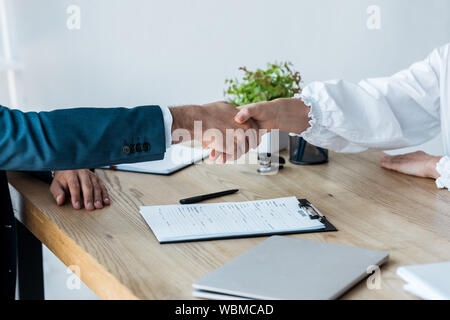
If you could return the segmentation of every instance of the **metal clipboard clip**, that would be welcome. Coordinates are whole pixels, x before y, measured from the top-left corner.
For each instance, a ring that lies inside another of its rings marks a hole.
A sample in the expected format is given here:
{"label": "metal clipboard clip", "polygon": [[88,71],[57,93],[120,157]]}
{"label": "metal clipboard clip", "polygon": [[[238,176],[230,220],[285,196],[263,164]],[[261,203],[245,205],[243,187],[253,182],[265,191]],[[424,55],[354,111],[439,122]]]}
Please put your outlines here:
{"label": "metal clipboard clip", "polygon": [[307,213],[311,219],[317,219],[321,222],[327,218],[316,208],[306,199],[299,199],[299,207]]}

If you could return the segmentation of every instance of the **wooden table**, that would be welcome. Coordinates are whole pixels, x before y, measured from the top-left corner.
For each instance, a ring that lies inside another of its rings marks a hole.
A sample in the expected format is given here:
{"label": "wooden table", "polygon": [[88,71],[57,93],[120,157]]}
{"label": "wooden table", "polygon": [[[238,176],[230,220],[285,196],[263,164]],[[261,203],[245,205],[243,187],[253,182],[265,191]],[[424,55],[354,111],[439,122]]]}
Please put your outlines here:
{"label": "wooden table", "polygon": [[450,191],[437,189],[432,180],[411,177],[382,169],[379,165],[380,154],[343,155],[331,153],[329,164],[314,166],[298,166],[288,163],[284,169],[272,177],[256,174],[257,165],[215,165],[206,163],[195,165],[169,176],[164,176],[96,170],[106,183],[111,195],[112,205],[105,209],[92,212],[74,210],[68,205],[61,207],[56,206],[45,184],[25,174],[12,172],[8,175],[10,184],[23,196],[21,213],[17,218],[65,264],[79,266],[81,279],[102,299],[191,299],[191,285],[197,279],[259,243],[266,238],[254,238],[169,244],[160,245],[138,211],[140,205],[176,204],[180,198],[232,188],[240,188],[240,193],[225,197],[219,201],[245,201],[295,195],[294,196],[307,198],[320,209],[339,230],[338,232],[291,235],[295,237],[389,251],[390,261],[381,268],[381,290],[368,289],[365,280],[344,295],[343,299],[409,299],[414,297],[402,291],[403,281],[394,273],[399,265],[439,262],[450,259]]}

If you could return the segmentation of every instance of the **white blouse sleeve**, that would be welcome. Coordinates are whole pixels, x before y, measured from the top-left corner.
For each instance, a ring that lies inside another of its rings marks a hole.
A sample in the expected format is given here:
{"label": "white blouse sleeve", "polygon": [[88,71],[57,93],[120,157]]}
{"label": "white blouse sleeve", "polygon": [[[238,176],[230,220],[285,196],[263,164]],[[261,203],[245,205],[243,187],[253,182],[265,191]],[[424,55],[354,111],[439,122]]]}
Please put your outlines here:
{"label": "white blouse sleeve", "polygon": [[300,135],[311,144],[340,152],[357,152],[396,149],[421,144],[435,137],[440,132],[440,65],[442,64],[441,49],[434,50],[425,60],[414,64],[409,68],[397,73],[390,77],[366,79],[357,84],[341,80],[335,80],[323,82],[314,82],[305,87],[299,98],[311,107],[310,116],[310,127]]}

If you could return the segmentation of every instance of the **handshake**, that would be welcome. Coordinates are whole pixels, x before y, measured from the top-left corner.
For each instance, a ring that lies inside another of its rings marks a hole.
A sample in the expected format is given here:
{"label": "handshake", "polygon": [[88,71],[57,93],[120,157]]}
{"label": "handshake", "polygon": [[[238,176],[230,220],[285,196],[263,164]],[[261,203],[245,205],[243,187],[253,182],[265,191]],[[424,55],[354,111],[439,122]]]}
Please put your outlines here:
{"label": "handshake", "polygon": [[201,142],[204,148],[212,149],[210,160],[222,163],[237,159],[259,145],[261,136],[268,132],[275,130],[300,134],[309,127],[309,108],[299,99],[282,98],[271,101],[255,103],[237,107],[225,102],[216,102],[200,106],[183,106],[169,108],[173,118],[172,127],[172,143],[194,140]]}

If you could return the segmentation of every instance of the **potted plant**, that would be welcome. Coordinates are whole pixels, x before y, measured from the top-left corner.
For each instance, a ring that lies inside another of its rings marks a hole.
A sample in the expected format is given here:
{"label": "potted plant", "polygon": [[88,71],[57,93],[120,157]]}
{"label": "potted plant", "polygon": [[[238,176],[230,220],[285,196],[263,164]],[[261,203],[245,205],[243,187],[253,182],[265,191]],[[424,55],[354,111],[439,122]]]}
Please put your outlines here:
{"label": "potted plant", "polygon": [[[227,79],[225,82],[227,86],[224,93],[228,101],[234,105],[239,106],[257,102],[273,100],[279,98],[291,98],[297,93],[301,92],[300,84],[302,79],[299,72],[293,70],[291,62],[283,62],[281,63],[268,63],[265,69],[258,68],[254,71],[249,70],[245,67],[238,68],[245,73],[241,79]],[[272,153],[277,152],[286,148],[288,144],[288,133],[279,132],[279,141],[275,141],[276,137],[269,133],[263,136],[258,151],[260,153]]]}

